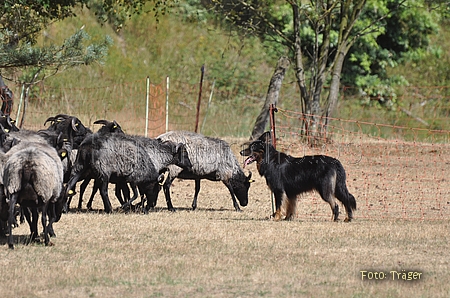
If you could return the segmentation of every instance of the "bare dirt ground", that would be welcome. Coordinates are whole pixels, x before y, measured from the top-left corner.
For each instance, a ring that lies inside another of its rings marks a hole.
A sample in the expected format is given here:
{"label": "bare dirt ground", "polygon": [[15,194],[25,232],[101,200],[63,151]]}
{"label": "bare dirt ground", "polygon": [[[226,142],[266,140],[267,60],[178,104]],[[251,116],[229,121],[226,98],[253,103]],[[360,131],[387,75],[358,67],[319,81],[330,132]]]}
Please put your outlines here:
{"label": "bare dirt ground", "polygon": [[[0,291],[3,297],[316,297],[450,297],[449,244],[448,239],[450,224],[450,184],[448,180],[450,149],[445,145],[421,146],[414,144],[378,142],[370,144],[364,143],[344,148],[331,147],[317,150],[289,147],[280,143],[279,148],[298,156],[302,154],[323,153],[339,157],[348,173],[348,187],[357,199],[358,206],[353,223],[331,222],[331,209],[315,193],[300,196],[296,220],[275,222],[269,218],[272,212],[271,197],[263,178],[258,175],[254,164],[249,167],[255,180],[250,189],[248,206],[242,208],[242,212],[235,212],[228,191],[222,183],[203,181],[198,202],[198,209],[193,212],[190,208],[194,191],[194,181],[175,180],[172,190],[173,205],[178,209],[173,213],[168,211],[161,192],[156,210],[148,214],[124,213],[103,214],[101,199],[96,197],[93,211],[73,211],[64,215],[55,226],[57,237],[52,240],[55,245],[51,247],[35,244],[26,246],[22,244],[29,232],[26,223],[13,230],[17,243],[15,251],[9,251],[3,238],[0,248]],[[111,190],[110,195],[114,206],[119,207]]]}

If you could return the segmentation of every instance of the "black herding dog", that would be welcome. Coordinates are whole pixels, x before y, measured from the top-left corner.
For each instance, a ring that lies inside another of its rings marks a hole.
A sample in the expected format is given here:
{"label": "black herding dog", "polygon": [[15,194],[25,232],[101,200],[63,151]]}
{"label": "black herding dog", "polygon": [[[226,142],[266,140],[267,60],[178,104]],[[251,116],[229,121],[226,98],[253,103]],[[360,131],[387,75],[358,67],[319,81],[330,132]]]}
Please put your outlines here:
{"label": "black herding dog", "polygon": [[303,156],[305,157],[296,158],[276,150],[271,143],[271,137],[270,132],[266,132],[256,140],[250,143],[247,148],[239,152],[243,156],[248,156],[244,163],[244,167],[249,164],[256,161],[258,170],[260,175],[265,177],[267,185],[274,194],[276,210],[273,215],[275,220],[281,220],[281,208],[283,195],[285,193],[288,201],[285,220],[291,220],[295,213],[297,198],[299,194],[310,191],[315,190],[319,193],[323,200],[330,204],[332,211],[332,220],[337,221],[339,213],[339,207],[334,198],[336,198],[343,203],[347,213],[346,222],[350,222],[353,217],[353,212],[356,208],[356,201],[353,195],[349,193],[346,184],[346,173],[340,161],[334,158],[323,155]]}

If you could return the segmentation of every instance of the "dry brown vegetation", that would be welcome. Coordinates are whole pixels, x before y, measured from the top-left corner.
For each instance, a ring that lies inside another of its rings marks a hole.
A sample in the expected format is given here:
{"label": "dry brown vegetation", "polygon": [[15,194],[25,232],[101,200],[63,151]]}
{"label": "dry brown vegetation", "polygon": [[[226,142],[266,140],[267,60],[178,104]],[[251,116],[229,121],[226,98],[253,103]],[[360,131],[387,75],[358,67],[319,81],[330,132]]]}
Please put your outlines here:
{"label": "dry brown vegetation", "polygon": [[[176,213],[167,212],[162,192],[155,211],[148,214],[125,213],[102,214],[101,198],[96,198],[93,212],[72,211],[55,224],[56,238],[52,240],[55,245],[51,247],[35,244],[26,246],[21,244],[29,233],[26,223],[13,230],[17,244],[12,252],[4,245],[0,247],[0,264],[2,271],[0,282],[2,297],[345,297],[450,297],[449,247],[449,202],[450,192],[448,184],[448,151],[389,143],[361,144],[362,159],[356,164],[341,156],[349,177],[348,186],[357,199],[358,206],[353,223],[331,222],[331,210],[315,193],[299,197],[298,216],[294,221],[273,222],[269,217],[272,212],[270,195],[263,179],[257,174],[254,165],[250,166],[256,181],[251,187],[249,205],[240,212],[235,212],[227,190],[221,183],[203,181],[196,212],[189,210],[195,186],[193,181],[175,180],[172,190],[173,205],[178,209]],[[404,272],[421,272],[420,279],[405,281],[390,271]],[[385,273],[385,280],[363,278],[361,271]],[[414,210],[422,210],[422,216]]]}

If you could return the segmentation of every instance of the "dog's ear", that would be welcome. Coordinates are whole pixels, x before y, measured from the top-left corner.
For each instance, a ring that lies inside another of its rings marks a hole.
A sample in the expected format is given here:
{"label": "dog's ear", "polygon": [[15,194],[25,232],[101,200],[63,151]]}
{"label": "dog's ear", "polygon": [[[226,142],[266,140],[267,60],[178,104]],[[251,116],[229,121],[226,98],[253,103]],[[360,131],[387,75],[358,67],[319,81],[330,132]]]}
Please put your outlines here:
{"label": "dog's ear", "polygon": [[270,131],[267,131],[265,132],[257,139],[263,142],[264,143],[269,144],[267,143],[273,144],[272,139],[272,135]]}

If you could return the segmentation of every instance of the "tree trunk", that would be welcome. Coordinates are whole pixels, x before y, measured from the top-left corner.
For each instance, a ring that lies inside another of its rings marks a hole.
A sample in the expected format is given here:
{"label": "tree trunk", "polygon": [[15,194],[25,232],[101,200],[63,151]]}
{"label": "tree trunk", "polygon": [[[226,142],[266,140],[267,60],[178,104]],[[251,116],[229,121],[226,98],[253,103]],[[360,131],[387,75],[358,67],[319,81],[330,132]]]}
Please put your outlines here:
{"label": "tree trunk", "polygon": [[22,115],[19,127],[20,129],[24,125],[25,121],[26,112],[28,104],[30,91],[31,88],[35,83],[40,73],[43,69],[43,67],[40,67],[34,74],[30,82],[25,84],[27,86],[24,91],[25,92],[24,96],[23,109]]}
{"label": "tree trunk", "polygon": [[20,122],[18,126],[18,128],[22,129],[25,122],[27,108],[28,106],[28,100],[30,88],[30,85],[26,85],[28,86],[23,90],[24,94],[22,95],[23,97],[23,110]]}
{"label": "tree trunk", "polygon": [[320,47],[318,37],[319,31],[324,30],[316,26],[316,41],[312,56],[315,67],[311,78],[309,86],[307,86],[305,72],[303,62],[303,55],[301,46],[300,29],[300,13],[297,1],[289,1],[293,11],[293,27],[295,40],[293,44],[295,61],[295,73],[300,91],[300,98],[302,105],[302,131],[304,135],[308,137],[308,142],[313,145],[316,144],[320,135],[320,122],[322,111],[320,104],[320,100],[326,73],[326,65],[328,56],[330,40],[329,32],[331,29],[331,18],[328,14],[325,18],[327,21],[323,36],[323,43]]}
{"label": "tree trunk", "polygon": [[282,82],[284,78],[286,71],[290,64],[288,57],[281,57],[278,61],[277,65],[270,82],[265,102],[263,107],[259,115],[256,120],[250,139],[253,140],[257,139],[260,135],[264,133],[267,124],[269,119],[269,108],[271,104],[277,104]]}
{"label": "tree trunk", "polygon": [[338,100],[340,84],[340,79],[342,71],[344,60],[347,52],[341,51],[337,55],[336,59],[332,72],[331,76],[330,89],[327,102],[328,102],[328,106],[326,111],[326,115],[327,119],[332,116],[332,112],[333,112],[336,106]]}
{"label": "tree trunk", "polygon": [[321,132],[320,125],[321,116],[320,97],[320,92],[317,96],[313,96],[312,100],[310,100],[309,105],[309,109],[305,118],[307,122],[306,127],[307,127],[305,135],[308,137],[308,144],[315,146],[320,144],[320,137]]}
{"label": "tree trunk", "polygon": [[308,90],[306,84],[306,78],[305,71],[303,63],[303,55],[301,47],[300,28],[300,14],[298,5],[297,1],[288,1],[292,7],[293,15],[293,33],[295,39],[293,44],[295,61],[295,69],[294,67],[295,74],[300,91],[300,98],[301,106],[303,117],[301,130],[305,133],[308,129],[307,122],[308,124],[307,115],[311,115],[311,108],[312,100],[310,99]]}

